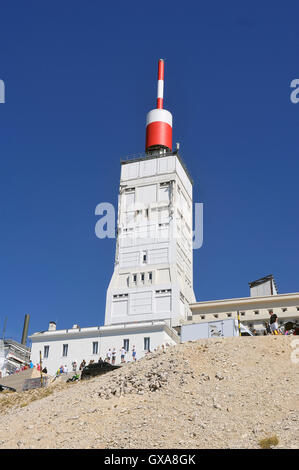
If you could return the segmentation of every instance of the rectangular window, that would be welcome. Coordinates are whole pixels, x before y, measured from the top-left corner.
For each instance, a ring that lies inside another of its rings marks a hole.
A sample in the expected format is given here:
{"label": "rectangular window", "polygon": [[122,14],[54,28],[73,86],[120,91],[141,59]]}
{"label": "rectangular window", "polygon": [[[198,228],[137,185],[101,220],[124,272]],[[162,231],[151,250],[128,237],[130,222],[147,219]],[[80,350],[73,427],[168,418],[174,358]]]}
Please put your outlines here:
{"label": "rectangular window", "polygon": [[147,263],[147,251],[143,251],[142,254],[142,261],[143,263]]}
{"label": "rectangular window", "polygon": [[44,353],[43,357],[46,358],[48,358],[49,354],[49,346],[44,346]]}
{"label": "rectangular window", "polygon": [[133,276],[133,282],[135,282],[136,284],[137,280],[137,276],[135,273]]}
{"label": "rectangular window", "polygon": [[144,350],[146,351],[150,351],[150,337],[145,337],[144,340]]}
{"label": "rectangular window", "polygon": [[152,272],[149,272],[149,281],[152,281]]}
{"label": "rectangular window", "polygon": [[129,349],[129,339],[124,339],[124,343],[123,346],[124,348],[128,353]]}
{"label": "rectangular window", "polygon": [[141,273],[141,281],[144,282],[145,278],[145,274],[143,273]]}
{"label": "rectangular window", "polygon": [[61,354],[65,357],[67,356],[68,352],[68,344],[63,344],[63,354]]}
{"label": "rectangular window", "polygon": [[91,353],[95,354],[98,354],[98,342],[93,342],[92,345],[92,350],[93,352]]}

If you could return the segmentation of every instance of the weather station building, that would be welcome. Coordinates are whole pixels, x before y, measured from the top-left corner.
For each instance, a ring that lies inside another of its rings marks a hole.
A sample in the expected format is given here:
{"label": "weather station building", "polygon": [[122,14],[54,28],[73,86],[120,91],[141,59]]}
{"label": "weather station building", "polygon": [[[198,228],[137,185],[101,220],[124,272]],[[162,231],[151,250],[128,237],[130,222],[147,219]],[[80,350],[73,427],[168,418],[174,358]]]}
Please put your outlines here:
{"label": "weather station building", "polygon": [[180,334],[185,325],[196,325],[206,322],[240,318],[243,325],[262,331],[271,311],[277,313],[279,321],[299,320],[299,293],[279,295],[272,275],[250,283],[250,297],[200,302],[196,302],[193,287],[193,234],[192,211],[193,207],[192,180],[178,151],[172,149],[172,114],[163,108],[164,76],[164,60],[158,62],[158,80],[157,107],[149,112],[146,119],[146,138],[145,155],[121,161],[121,170],[118,206],[117,232],[114,271],[107,290],[106,299],[105,322],[103,326],[83,328],[75,324],[71,329],[57,330],[55,322],[50,322],[48,330],[35,333],[30,336],[32,342],[31,359],[35,365],[39,360],[41,351],[43,363],[49,374],[55,374],[60,365],[66,365],[70,371],[74,361],[79,365],[84,358],[86,362],[105,358],[108,350],[115,348],[117,353],[116,363],[120,363],[120,350],[123,346],[127,352],[126,360],[132,360],[131,350],[134,345],[139,358],[165,344],[174,345],[181,342]]}
{"label": "weather station building", "polygon": [[41,350],[44,365],[50,374],[54,374],[61,365],[67,365],[70,369],[73,361],[77,362],[104,359],[109,348],[115,348],[117,352],[117,363],[120,362],[120,349],[124,346],[131,359],[131,349],[135,345],[138,359],[163,344],[176,344],[181,341],[175,328],[192,315],[189,306],[195,299],[193,288],[192,209],[192,180],[177,150],[172,151],[172,114],[163,107],[164,81],[164,62],[161,58],[158,63],[158,76],[157,107],[149,112],[146,119],[146,139],[145,154],[141,157],[129,159],[121,162],[121,170],[118,212],[115,267],[107,292],[105,318],[105,326],[82,328],[76,325],[66,330],[57,330],[55,322],[50,322],[48,330],[31,334],[32,347],[31,360],[36,364],[39,360]]}

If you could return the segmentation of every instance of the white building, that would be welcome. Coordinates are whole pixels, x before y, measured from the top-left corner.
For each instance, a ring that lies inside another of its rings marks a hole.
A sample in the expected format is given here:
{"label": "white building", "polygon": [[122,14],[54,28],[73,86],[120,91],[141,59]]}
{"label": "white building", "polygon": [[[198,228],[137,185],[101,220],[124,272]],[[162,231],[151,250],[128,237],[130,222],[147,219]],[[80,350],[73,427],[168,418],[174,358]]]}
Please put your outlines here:
{"label": "white building", "polygon": [[278,318],[278,324],[281,325],[289,321],[299,321],[299,293],[278,294],[276,285],[273,276],[270,275],[250,283],[250,297],[217,300],[211,301],[197,302],[190,305],[192,313],[192,320],[185,323],[199,323],[226,319],[231,318],[237,319],[239,314],[240,321],[251,330],[255,329],[258,334],[263,334],[265,329],[265,323],[268,322],[272,313],[276,314]]}
{"label": "white building", "polygon": [[153,351],[163,344],[173,345],[179,343],[179,338],[175,331],[170,328],[164,321],[152,321],[148,322],[121,324],[110,326],[102,326],[86,328],[81,328],[75,324],[71,329],[57,330],[55,322],[50,322],[48,331],[34,333],[30,338],[32,342],[31,360],[35,364],[39,362],[41,351],[43,367],[46,367],[49,374],[54,375],[60,366],[67,366],[69,371],[72,371],[73,362],[77,363],[78,369],[83,359],[88,363],[93,359],[96,363],[100,358],[105,359],[108,350],[115,348],[117,353],[116,360],[116,364],[120,364],[120,351],[123,346],[127,350],[125,361],[132,361],[132,349],[135,345],[138,360],[142,357],[149,351]]}
{"label": "white building", "polygon": [[143,157],[122,161],[119,194],[116,249],[114,272],[107,291],[105,318],[105,326],[80,329],[77,325],[68,330],[56,330],[56,326],[52,321],[48,331],[33,334],[30,338],[32,342],[32,362],[38,362],[41,350],[44,364],[52,375],[62,365],[67,365],[69,369],[74,361],[79,365],[84,358],[86,362],[106,357],[108,349],[116,348],[117,354],[117,364],[120,360],[120,348],[125,347],[130,358],[131,347],[135,345],[138,357],[166,343],[175,344],[179,342],[179,337],[176,331],[172,329],[190,316],[189,304],[195,301],[193,289],[192,228],[192,181],[177,151],[172,151],[172,114],[163,108],[164,70],[164,61],[160,59],[158,70],[157,108],[150,111],[147,116],[146,127],[146,152]]}
{"label": "white building", "polygon": [[171,326],[176,326],[190,314],[189,304],[195,301],[193,289],[192,226],[192,182],[177,152],[159,151],[146,157],[122,162],[118,214],[118,232],[114,272],[107,293],[105,324],[109,325],[118,323],[154,320],[164,320]]}
{"label": "white building", "polygon": [[180,342],[178,334],[172,327],[177,326],[191,315],[189,304],[195,301],[193,290],[192,229],[192,183],[177,152],[158,152],[147,157],[122,162],[118,217],[118,234],[116,244],[116,256],[114,272],[108,288],[104,326],[85,328],[74,327],[66,330],[56,330],[56,326],[52,321],[48,330],[31,335],[32,347],[31,358],[34,364],[38,362],[41,350],[44,365],[50,374],[54,374],[61,365],[67,365],[70,371],[74,360],[79,365],[84,358],[86,362],[105,358],[109,348],[115,348],[117,352],[117,363],[120,363],[120,349],[124,346],[128,352],[127,357],[131,360],[131,347],[135,345],[138,358],[166,343],[175,344]]}
{"label": "white building", "polygon": [[4,377],[15,372],[15,370],[19,369],[30,362],[30,348],[23,344],[18,342],[11,339],[0,339],[0,377]]}

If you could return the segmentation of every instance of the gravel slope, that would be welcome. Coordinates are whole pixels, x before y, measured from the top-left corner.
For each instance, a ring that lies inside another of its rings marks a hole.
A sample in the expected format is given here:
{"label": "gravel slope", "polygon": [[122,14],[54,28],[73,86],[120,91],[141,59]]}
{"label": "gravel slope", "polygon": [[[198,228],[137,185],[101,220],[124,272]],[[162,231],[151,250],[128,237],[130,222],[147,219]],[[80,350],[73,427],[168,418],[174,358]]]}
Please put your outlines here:
{"label": "gravel slope", "polygon": [[259,448],[259,440],[265,437],[276,435],[279,440],[277,448],[298,448],[298,379],[299,365],[291,362],[291,343],[296,337],[268,336],[201,340],[168,348],[166,352],[153,353],[134,364],[130,363],[104,376],[76,383],[52,385],[49,389],[13,394],[0,394],[0,448],[196,448]]}

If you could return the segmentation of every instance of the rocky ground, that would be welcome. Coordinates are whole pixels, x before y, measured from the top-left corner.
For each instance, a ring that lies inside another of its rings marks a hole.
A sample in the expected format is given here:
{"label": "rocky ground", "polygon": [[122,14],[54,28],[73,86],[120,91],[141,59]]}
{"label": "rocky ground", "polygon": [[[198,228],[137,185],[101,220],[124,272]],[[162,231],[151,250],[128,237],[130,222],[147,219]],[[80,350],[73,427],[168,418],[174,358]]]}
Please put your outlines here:
{"label": "rocky ground", "polygon": [[135,363],[128,363],[121,368],[103,376],[80,382],[65,384],[55,382],[49,388],[27,392],[0,394],[0,448],[107,448],[172,448],[176,449],[199,448],[260,448],[259,441],[265,437],[278,436],[277,448],[298,448],[298,379],[299,365],[291,361],[292,343],[296,337],[276,336],[200,340],[171,347],[164,352],[160,351],[149,355]]}

